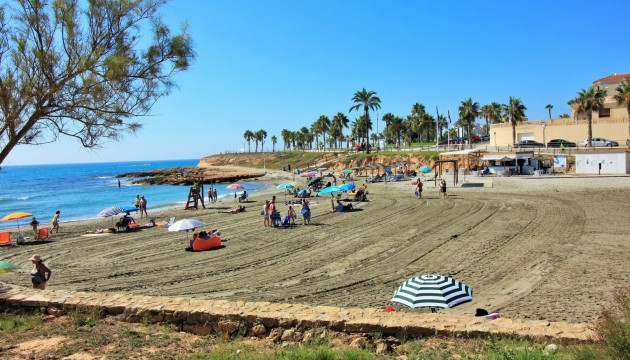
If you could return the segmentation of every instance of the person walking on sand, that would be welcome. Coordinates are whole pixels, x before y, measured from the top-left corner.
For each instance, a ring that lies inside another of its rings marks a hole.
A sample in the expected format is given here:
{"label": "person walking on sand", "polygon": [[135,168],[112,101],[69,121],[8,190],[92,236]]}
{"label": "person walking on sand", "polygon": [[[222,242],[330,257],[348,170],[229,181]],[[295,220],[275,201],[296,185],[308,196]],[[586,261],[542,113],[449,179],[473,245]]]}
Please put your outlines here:
{"label": "person walking on sand", "polygon": [[33,264],[33,268],[30,273],[32,284],[34,289],[44,290],[46,286],[47,282],[50,278],[52,273],[50,269],[45,265],[44,266],[43,260],[40,255],[34,255],[27,260],[31,261]]}
{"label": "person walking on sand", "polygon": [[415,194],[418,199],[422,199],[422,194],[423,186],[422,181],[418,181],[417,186],[416,184],[416,189]]}
{"label": "person walking on sand", "polygon": [[210,203],[214,203],[213,196],[213,190],[211,187],[208,191],[208,200]]}
{"label": "person walking on sand", "polygon": [[218,200],[218,194],[216,188],[213,191],[213,198],[214,202],[217,202]]}
{"label": "person walking on sand", "polygon": [[137,210],[138,209],[140,208],[140,202],[141,200],[139,195],[138,194],[134,202],[135,203],[133,203]]}
{"label": "person walking on sand", "polygon": [[30,223],[32,227],[33,231],[37,237],[38,232],[38,228],[39,222],[35,219],[37,218],[33,216],[32,219],[31,223]]}
{"label": "person walking on sand", "polygon": [[446,188],[446,182],[443,178],[440,182],[440,191],[442,198],[446,198],[447,197]]}
{"label": "person walking on sand", "polygon": [[59,224],[59,220],[60,212],[58,209],[55,213],[51,222],[52,228],[50,229],[51,233],[54,229],[57,234],[60,227]]}

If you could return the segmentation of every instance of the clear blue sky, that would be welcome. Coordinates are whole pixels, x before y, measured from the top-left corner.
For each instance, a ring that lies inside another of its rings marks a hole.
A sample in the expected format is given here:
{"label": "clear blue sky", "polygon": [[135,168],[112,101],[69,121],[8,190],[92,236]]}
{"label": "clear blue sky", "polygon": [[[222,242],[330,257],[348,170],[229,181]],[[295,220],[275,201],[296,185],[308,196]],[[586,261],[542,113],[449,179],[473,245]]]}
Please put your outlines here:
{"label": "clear blue sky", "polygon": [[547,118],[546,104],[554,104],[553,116],[570,111],[566,103],[582,88],[586,88],[595,80],[614,73],[630,73],[630,47],[627,42],[627,29],[630,1],[374,1],[307,1],[175,0],[162,9],[165,21],[177,30],[182,22],[187,21],[196,46],[197,60],[189,71],[177,76],[178,89],[154,107],[152,116],[140,119],[144,126],[137,136],[130,135],[118,143],[111,143],[98,150],[84,150],[73,139],[65,138],[55,144],[36,147],[18,146],[3,165],[25,164],[198,158],[227,150],[243,149],[245,130],[266,129],[269,138],[276,135],[282,148],[280,132],[283,128],[294,130],[310,125],[322,114],[331,117],[339,111],[344,112],[354,121],[358,112],[348,113],[354,92],[363,88],[376,91],[382,102],[379,117],[388,112],[403,116],[408,115],[413,103],[422,102],[429,111],[451,112],[453,118],[460,101],[470,97],[481,105],[494,101],[505,104],[510,96],[520,97],[528,109],[525,114],[531,119]]}

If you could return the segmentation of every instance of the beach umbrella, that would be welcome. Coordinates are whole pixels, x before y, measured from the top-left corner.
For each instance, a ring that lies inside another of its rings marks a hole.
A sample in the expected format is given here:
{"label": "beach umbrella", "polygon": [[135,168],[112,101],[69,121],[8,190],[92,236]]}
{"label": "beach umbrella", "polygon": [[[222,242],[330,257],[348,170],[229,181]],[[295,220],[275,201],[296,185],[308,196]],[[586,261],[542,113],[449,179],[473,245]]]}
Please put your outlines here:
{"label": "beach umbrella", "polygon": [[170,226],[169,225],[168,231],[174,232],[179,231],[184,231],[193,230],[200,227],[205,226],[205,223],[202,222],[198,220],[192,219],[183,219],[178,221],[177,221]]}
{"label": "beach umbrella", "polygon": [[419,168],[420,172],[425,173],[431,172],[432,169],[430,167],[426,166]]}
{"label": "beach umbrella", "polygon": [[20,267],[14,264],[7,261],[0,261],[0,273],[4,273],[12,271],[20,268]]}
{"label": "beach umbrella", "polygon": [[346,169],[342,171],[344,174],[349,174],[353,171],[352,170]]}
{"label": "beach umbrella", "polygon": [[322,195],[331,194],[335,192],[342,192],[342,191],[339,187],[331,186],[329,187],[327,187],[322,190],[318,192],[318,195]]}
{"label": "beach umbrella", "polygon": [[109,207],[102,210],[97,216],[98,217],[107,217],[114,216],[121,213],[124,213],[125,211],[122,207],[114,206],[113,207]]}
{"label": "beach umbrella", "polygon": [[337,187],[344,192],[357,188],[356,187],[354,184],[343,184]]}
{"label": "beach umbrella", "polygon": [[451,308],[465,302],[472,301],[472,289],[466,285],[450,277],[438,275],[422,275],[407,280],[396,290],[391,300],[394,303],[398,303],[413,308],[430,308],[434,311],[439,308]]}
{"label": "beach umbrella", "polygon": [[316,177],[312,179],[307,183],[307,186],[313,185],[314,184],[320,181],[321,181],[322,178],[320,177]]}
{"label": "beach umbrella", "polygon": [[2,218],[0,221],[8,221],[15,220],[17,224],[18,231],[20,231],[19,224],[19,219],[30,217],[34,216],[33,215],[29,213],[23,212],[16,212],[9,214]]}
{"label": "beach umbrella", "polygon": [[278,189],[292,190],[296,187],[294,185],[285,183],[281,183],[283,184],[280,184],[275,188]]}
{"label": "beach umbrella", "polygon": [[240,190],[244,189],[244,186],[236,183],[232,183],[234,184],[231,184],[226,187],[227,189]]}
{"label": "beach umbrella", "polygon": [[312,177],[317,175],[317,173],[315,172],[305,172],[300,175],[302,177]]}
{"label": "beach umbrella", "polygon": [[167,228],[171,232],[186,231],[186,237],[188,240],[188,231],[191,230],[195,230],[195,229],[206,225],[202,222],[194,219],[184,219],[177,221]]}
{"label": "beach umbrella", "polygon": [[134,205],[125,205],[127,206],[123,206],[122,208],[124,212],[129,212],[133,211],[137,212],[138,210],[138,208]]}
{"label": "beach umbrella", "polygon": [[316,171],[323,171],[327,170],[327,168],[321,167],[316,169],[318,170]]}

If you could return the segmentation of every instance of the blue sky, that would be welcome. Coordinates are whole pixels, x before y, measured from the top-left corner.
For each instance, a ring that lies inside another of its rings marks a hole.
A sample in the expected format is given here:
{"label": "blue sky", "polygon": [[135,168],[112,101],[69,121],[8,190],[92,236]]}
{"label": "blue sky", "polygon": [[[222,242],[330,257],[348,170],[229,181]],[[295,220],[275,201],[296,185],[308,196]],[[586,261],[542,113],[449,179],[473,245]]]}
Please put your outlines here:
{"label": "blue sky", "polygon": [[520,97],[528,109],[525,114],[532,120],[548,117],[545,105],[553,104],[552,116],[571,111],[565,103],[594,80],[616,73],[630,73],[630,50],[625,35],[630,7],[629,1],[343,1],[306,1],[174,0],[161,10],[165,20],[176,31],[183,22],[188,22],[194,40],[197,59],[190,70],[177,76],[178,88],[157,103],[150,116],[140,119],[145,127],[136,135],[127,135],[122,142],[107,144],[99,150],[86,150],[69,137],[45,146],[20,146],[13,151],[3,165],[199,158],[224,151],[236,151],[244,147],[243,132],[265,129],[269,137],[276,135],[282,148],[280,132],[283,128],[294,130],[311,125],[321,114],[331,117],[341,110],[353,120],[360,114],[348,112],[354,92],[363,88],[376,91],[382,102],[379,117],[388,112],[403,116],[408,115],[414,102],[422,102],[429,111],[456,114],[459,103],[469,97],[483,105],[493,101],[504,103],[512,96]]}

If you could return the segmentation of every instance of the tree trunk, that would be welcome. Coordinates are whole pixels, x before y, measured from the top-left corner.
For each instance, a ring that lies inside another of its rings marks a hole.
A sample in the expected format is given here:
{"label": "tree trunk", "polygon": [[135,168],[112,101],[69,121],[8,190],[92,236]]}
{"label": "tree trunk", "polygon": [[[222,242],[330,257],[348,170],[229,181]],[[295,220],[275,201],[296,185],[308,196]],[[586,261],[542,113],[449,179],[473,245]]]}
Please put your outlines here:
{"label": "tree trunk", "polygon": [[369,138],[369,125],[368,127],[369,121],[369,112],[367,106],[365,108],[365,117],[366,135],[366,139],[365,144],[366,142],[366,147],[365,151],[368,155],[370,153]]}
{"label": "tree trunk", "polygon": [[587,114],[587,145],[588,147],[592,147],[592,111],[588,111]]}
{"label": "tree trunk", "polygon": [[512,126],[512,132],[513,144],[516,144],[516,122],[512,120],[511,122]]}

